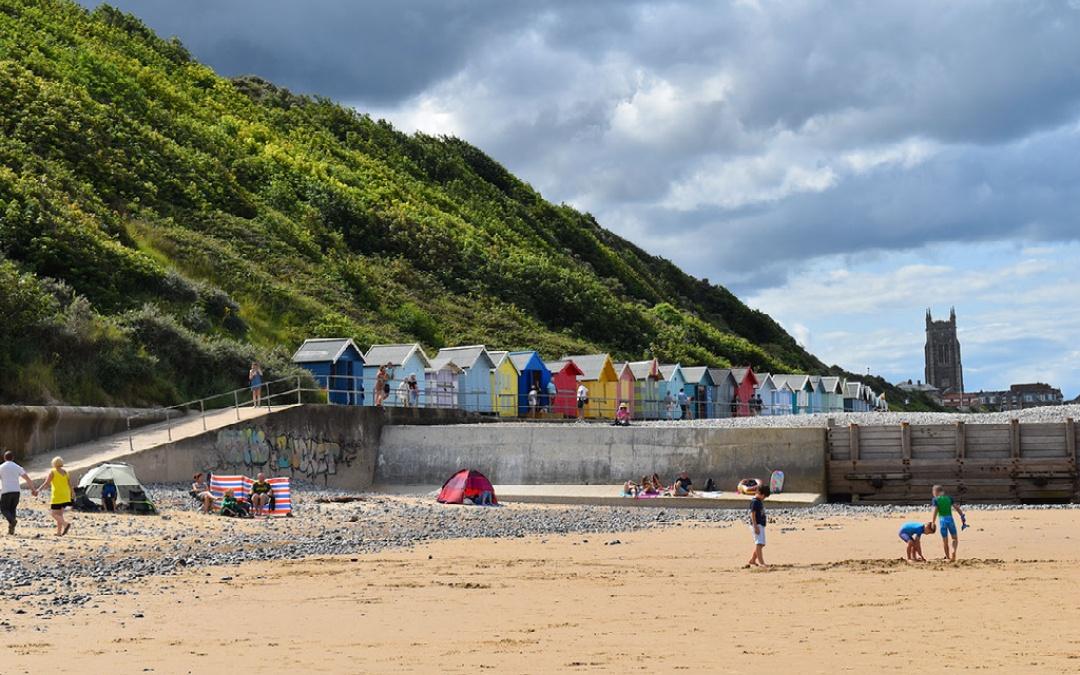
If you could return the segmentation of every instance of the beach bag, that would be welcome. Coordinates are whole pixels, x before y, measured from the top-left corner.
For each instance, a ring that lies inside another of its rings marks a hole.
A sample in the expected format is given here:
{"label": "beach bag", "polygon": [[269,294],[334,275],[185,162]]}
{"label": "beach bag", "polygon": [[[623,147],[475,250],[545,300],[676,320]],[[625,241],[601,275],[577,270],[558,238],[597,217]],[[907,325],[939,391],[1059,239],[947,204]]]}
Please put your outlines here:
{"label": "beach bag", "polygon": [[712,478],[708,478],[705,485],[704,492],[713,492],[718,491],[716,484]]}
{"label": "beach bag", "polygon": [[779,470],[776,470],[772,472],[770,480],[770,489],[771,493],[782,493],[785,479],[784,472]]}

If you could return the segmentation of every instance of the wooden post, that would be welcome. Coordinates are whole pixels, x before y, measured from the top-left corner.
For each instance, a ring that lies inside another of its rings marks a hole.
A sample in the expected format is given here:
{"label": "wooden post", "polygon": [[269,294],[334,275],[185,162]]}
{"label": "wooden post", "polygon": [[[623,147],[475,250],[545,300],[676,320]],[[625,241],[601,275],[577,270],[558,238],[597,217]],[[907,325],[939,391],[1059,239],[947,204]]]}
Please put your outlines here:
{"label": "wooden post", "polygon": [[911,431],[909,422],[901,422],[901,434],[902,458],[905,462],[911,460],[912,454]]}
{"label": "wooden post", "polygon": [[1076,426],[1072,418],[1067,418],[1065,427],[1066,445],[1067,453],[1072,459],[1075,464],[1080,463],[1080,458],[1077,453],[1076,430]]}
{"label": "wooden post", "polygon": [[1014,418],[1010,422],[1011,426],[1010,433],[1011,457],[1015,459],[1021,457],[1021,447],[1020,436],[1021,432],[1019,420]]}
{"label": "wooden post", "polygon": [[958,421],[956,424],[956,458],[959,460],[964,460],[966,453],[966,427],[964,422]]}
{"label": "wooden post", "polygon": [[859,460],[860,443],[859,442],[859,425],[852,422],[849,426],[849,441],[850,459],[854,462]]}

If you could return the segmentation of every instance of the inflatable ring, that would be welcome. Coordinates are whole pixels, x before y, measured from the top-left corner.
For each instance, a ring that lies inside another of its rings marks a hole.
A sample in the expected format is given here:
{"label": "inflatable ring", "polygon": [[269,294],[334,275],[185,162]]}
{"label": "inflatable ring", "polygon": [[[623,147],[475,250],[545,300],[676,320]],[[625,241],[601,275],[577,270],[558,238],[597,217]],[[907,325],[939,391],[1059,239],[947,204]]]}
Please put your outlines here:
{"label": "inflatable ring", "polygon": [[754,478],[745,478],[740,480],[737,486],[737,493],[745,495],[751,495],[755,494],[759,486],[763,484],[761,480]]}

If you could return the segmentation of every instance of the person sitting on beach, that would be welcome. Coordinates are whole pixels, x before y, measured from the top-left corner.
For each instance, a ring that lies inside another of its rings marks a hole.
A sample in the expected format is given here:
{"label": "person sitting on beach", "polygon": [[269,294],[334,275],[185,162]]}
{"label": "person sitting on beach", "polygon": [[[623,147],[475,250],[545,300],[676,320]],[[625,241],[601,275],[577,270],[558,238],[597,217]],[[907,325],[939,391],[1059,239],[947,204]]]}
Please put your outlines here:
{"label": "person sitting on beach", "polygon": [[904,541],[907,547],[906,554],[906,559],[915,562],[925,562],[926,560],[922,552],[921,543],[921,536],[924,534],[933,534],[936,528],[935,523],[931,521],[926,523],[908,522],[903,525],[899,532],[899,538]]}
{"label": "person sitting on beach", "polygon": [[252,483],[251,492],[251,503],[256,517],[264,515],[264,510],[268,508],[272,511],[274,499],[272,488],[269,482],[267,482],[263,473],[257,473],[257,480]]}
{"label": "person sitting on beach", "polygon": [[647,475],[641,477],[641,482],[638,491],[638,496],[655,496],[660,494],[658,487]]}
{"label": "person sitting on beach", "polygon": [[247,505],[239,501],[236,497],[233,489],[228,489],[224,494],[220,514],[222,516],[229,517],[244,518],[249,516]]}
{"label": "person sitting on beach", "polygon": [[658,494],[662,494],[668,492],[668,488],[660,478],[658,474],[654,473],[650,480],[653,491]]}
{"label": "person sitting on beach", "polygon": [[685,497],[692,496],[692,482],[687,473],[685,471],[680,473],[673,486],[672,489],[673,496],[680,497]]}
{"label": "person sitting on beach", "polygon": [[627,427],[630,426],[630,413],[627,405],[625,402],[620,404],[616,414],[613,426],[623,426]]}
{"label": "person sitting on beach", "polygon": [[624,483],[622,495],[624,497],[636,497],[639,491],[639,486],[631,480],[628,480]]}
{"label": "person sitting on beach", "polygon": [[214,496],[209,490],[207,483],[203,481],[203,475],[201,472],[194,474],[190,492],[191,496],[202,503],[202,513],[210,513],[213,509]]}

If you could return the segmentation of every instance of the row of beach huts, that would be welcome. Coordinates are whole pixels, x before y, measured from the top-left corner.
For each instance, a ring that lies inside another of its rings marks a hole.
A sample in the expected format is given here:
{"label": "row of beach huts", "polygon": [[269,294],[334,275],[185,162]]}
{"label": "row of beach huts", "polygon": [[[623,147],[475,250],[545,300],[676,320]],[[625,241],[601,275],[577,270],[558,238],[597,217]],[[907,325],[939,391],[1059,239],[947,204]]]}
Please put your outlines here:
{"label": "row of beach huts", "polygon": [[[589,392],[583,413],[586,418],[613,419],[620,404],[626,403],[633,419],[684,419],[888,410],[885,397],[862,383],[833,376],[758,373],[751,368],[717,368],[658,363],[656,359],[628,362],[614,362],[608,354],[572,355],[546,362],[537,351],[495,351],[479,345],[444,348],[430,358],[419,344],[372,345],[365,354],[349,338],[319,338],[306,340],[293,356],[293,361],[309,371],[326,394],[329,403],[343,405],[375,405],[453,408],[505,417],[577,417],[577,390],[582,383]],[[388,395],[375,396],[381,367]]]}

